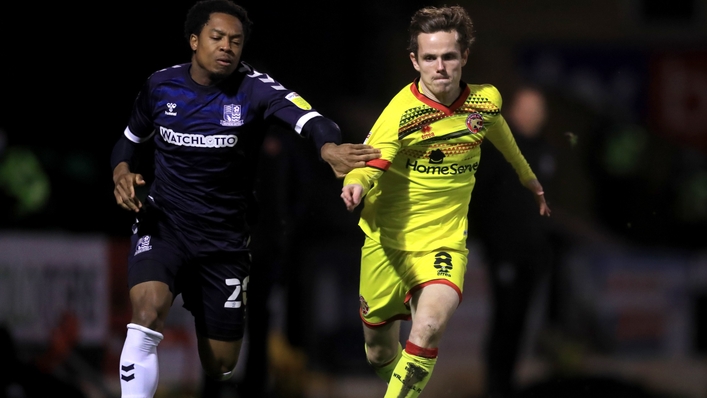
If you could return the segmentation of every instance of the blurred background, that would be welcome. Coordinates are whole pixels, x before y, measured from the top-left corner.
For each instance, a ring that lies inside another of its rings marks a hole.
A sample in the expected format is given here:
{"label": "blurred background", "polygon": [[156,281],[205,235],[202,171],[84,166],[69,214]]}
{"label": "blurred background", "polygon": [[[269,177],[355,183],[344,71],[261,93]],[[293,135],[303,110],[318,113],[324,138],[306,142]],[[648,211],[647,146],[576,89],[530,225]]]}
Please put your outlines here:
{"label": "blurred background", "polygon": [[[528,308],[514,378],[521,396],[707,398],[707,0],[540,0],[499,2],[461,1],[472,17],[478,35],[462,78],[469,83],[493,83],[507,99],[523,83],[539,87],[547,100],[548,116],[544,136],[553,151],[553,179],[544,186],[552,210],[553,266],[539,278]],[[181,27],[192,0],[106,3],[3,3],[0,21],[6,39],[1,71],[4,78],[0,121],[0,323],[3,329],[1,397],[53,396],[59,390],[72,397],[118,398],[117,362],[130,317],[125,266],[132,216],[115,206],[109,161],[112,146],[124,129],[134,99],[143,82],[153,71],[189,60],[190,53]],[[366,365],[358,313],[358,256],[362,238],[355,213],[347,213],[339,197],[341,183],[314,155],[308,145],[290,133],[271,128],[263,150],[258,187],[264,202],[256,232],[255,258],[261,290],[251,292],[252,319],[236,378],[217,389],[204,383],[197,358],[191,318],[176,300],[160,347],[160,397],[241,397],[244,384],[261,397],[381,397],[386,387]],[[409,16],[421,6],[446,4],[437,1],[271,2],[243,0],[255,25],[243,59],[298,93],[341,126],[346,142],[360,142],[392,96],[417,76],[406,51]],[[445,334],[436,371],[424,394],[429,397],[484,398],[486,366],[484,358],[492,307],[486,251],[472,213],[464,299]]]}

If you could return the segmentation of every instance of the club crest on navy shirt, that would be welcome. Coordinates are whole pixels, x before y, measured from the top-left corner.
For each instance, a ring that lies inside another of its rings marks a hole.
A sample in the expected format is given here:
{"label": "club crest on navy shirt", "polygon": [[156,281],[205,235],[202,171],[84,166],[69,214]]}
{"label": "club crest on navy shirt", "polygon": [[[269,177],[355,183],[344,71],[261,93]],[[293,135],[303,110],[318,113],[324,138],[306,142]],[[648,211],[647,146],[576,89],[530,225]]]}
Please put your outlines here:
{"label": "club crest on navy shirt", "polygon": [[223,120],[219,123],[224,126],[239,126],[243,125],[243,121],[241,119],[241,105],[233,104],[224,105],[223,114]]}

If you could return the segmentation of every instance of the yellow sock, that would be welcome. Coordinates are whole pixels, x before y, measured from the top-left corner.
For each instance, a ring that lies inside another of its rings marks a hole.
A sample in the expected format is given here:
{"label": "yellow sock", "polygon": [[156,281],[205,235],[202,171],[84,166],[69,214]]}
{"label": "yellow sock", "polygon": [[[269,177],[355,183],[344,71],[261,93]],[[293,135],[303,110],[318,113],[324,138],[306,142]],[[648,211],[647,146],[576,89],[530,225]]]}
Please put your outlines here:
{"label": "yellow sock", "polygon": [[[395,358],[382,366],[376,366],[368,362],[374,370],[377,375],[384,381],[388,383],[392,375],[395,368],[401,357],[402,350],[402,346],[399,342],[397,353]],[[364,348],[367,354],[367,347],[364,343]]]}
{"label": "yellow sock", "polygon": [[418,397],[425,387],[429,380],[438,357],[430,358],[422,357],[410,354],[404,349],[401,359],[398,362],[394,370],[391,378],[384,398],[414,398]]}

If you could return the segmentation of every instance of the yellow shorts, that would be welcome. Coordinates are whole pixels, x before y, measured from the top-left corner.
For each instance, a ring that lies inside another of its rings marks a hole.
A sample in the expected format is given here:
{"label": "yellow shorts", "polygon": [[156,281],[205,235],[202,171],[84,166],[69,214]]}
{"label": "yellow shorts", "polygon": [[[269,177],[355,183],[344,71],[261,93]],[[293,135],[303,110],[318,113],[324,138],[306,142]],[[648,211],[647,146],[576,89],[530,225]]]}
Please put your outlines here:
{"label": "yellow shorts", "polygon": [[362,250],[359,293],[361,318],[365,324],[372,327],[379,326],[398,319],[408,320],[412,317],[409,304],[413,292],[431,283],[445,283],[456,289],[459,294],[461,303],[464,279],[467,267],[468,250],[461,251],[442,248],[432,251],[402,251],[381,246],[378,242],[366,237]]}

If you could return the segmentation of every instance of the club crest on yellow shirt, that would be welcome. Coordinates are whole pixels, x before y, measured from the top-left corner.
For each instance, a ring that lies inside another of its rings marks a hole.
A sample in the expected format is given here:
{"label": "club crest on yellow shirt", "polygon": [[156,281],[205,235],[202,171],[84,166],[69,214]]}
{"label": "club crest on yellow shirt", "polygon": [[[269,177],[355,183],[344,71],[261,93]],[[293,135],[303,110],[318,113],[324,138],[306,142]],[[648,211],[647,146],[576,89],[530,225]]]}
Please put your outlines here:
{"label": "club crest on yellow shirt", "polygon": [[483,127],[483,118],[481,114],[476,112],[469,114],[466,120],[466,125],[469,130],[473,133],[478,133]]}

